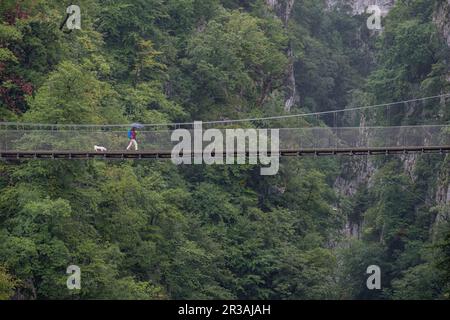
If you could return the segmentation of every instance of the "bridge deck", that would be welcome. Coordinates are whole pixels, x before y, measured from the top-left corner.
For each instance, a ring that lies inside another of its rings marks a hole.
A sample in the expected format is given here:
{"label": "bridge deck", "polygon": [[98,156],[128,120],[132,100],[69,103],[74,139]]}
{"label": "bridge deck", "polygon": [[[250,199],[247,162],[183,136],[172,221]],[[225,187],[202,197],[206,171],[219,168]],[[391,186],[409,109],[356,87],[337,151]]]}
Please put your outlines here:
{"label": "bridge deck", "polygon": [[[9,150],[5,151],[0,151],[0,159],[167,159],[171,157],[171,150],[136,151],[115,151],[99,152],[91,151],[85,152],[73,150],[57,151],[30,151]],[[387,155],[400,154],[421,153],[450,154],[450,146],[419,146],[417,147],[401,147],[359,148],[326,148],[314,149],[280,150],[279,154],[283,157],[294,156],[320,156],[343,155]],[[233,155],[237,156],[239,152],[234,152]],[[194,152],[190,152],[190,156],[194,156]],[[224,152],[224,156],[228,153]],[[245,155],[248,156],[248,151]]]}

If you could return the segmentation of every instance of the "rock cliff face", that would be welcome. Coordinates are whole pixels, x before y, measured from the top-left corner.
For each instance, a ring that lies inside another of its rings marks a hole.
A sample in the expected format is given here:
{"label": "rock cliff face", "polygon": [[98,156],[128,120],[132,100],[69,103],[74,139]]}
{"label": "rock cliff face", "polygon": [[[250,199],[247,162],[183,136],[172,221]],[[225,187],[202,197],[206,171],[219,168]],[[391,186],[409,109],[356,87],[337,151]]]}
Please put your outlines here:
{"label": "rock cliff face", "polygon": [[396,0],[327,0],[327,3],[330,8],[340,4],[347,4],[351,7],[354,14],[360,14],[365,12],[370,5],[378,5],[382,11],[382,15],[385,15],[389,12],[390,8],[394,5]]}
{"label": "rock cliff face", "polygon": [[[289,64],[287,69],[285,81],[284,85],[286,94],[285,97],[285,111],[289,112],[296,101],[298,101],[296,89],[295,73],[294,68],[294,52],[290,43],[286,54],[288,55],[289,60]],[[274,10],[277,15],[282,21],[285,27],[287,27],[295,4],[295,0],[266,0],[267,5]]]}
{"label": "rock cliff face", "polygon": [[[442,169],[438,183],[435,201],[439,209],[435,221],[435,227],[441,222],[450,218],[450,157],[447,156]],[[450,0],[443,0],[437,8],[433,17],[433,20],[436,25],[445,39],[450,48]],[[450,69],[446,80],[450,82]]]}
{"label": "rock cliff face", "polygon": [[371,5],[377,5],[379,6],[381,10],[383,15],[386,15],[394,4],[396,0],[357,0],[353,1],[350,2],[352,2],[352,6],[354,13],[359,14],[365,12],[367,8]]}
{"label": "rock cliff face", "polygon": [[435,198],[435,202],[437,206],[437,213],[435,221],[435,227],[441,222],[450,219],[450,156],[447,156],[444,162],[442,172],[441,170]]}
{"label": "rock cliff face", "polygon": [[448,1],[443,1],[436,11],[433,18],[434,23],[438,26],[438,30],[439,29],[446,40],[449,47],[450,47],[450,0],[446,0]]}
{"label": "rock cliff face", "polygon": [[[365,184],[370,187],[371,178],[376,173],[377,169],[370,158],[353,159],[342,172],[342,176],[337,179],[335,183],[335,188],[338,193],[347,196],[351,196],[355,194],[359,187]],[[435,196],[430,192],[429,203],[434,203],[438,206],[438,210],[435,221],[435,227],[440,221],[450,218],[450,160],[447,156],[440,171],[438,180],[435,186]],[[349,5],[354,15],[364,13],[370,5],[379,5],[383,15],[387,15],[397,0],[326,0],[327,4],[330,9],[339,5]],[[450,0],[445,0],[440,2],[436,8],[433,16],[433,20],[449,46],[450,48]],[[347,221],[345,229],[343,231],[347,236],[357,238],[361,237],[362,226],[365,221]],[[402,157],[405,173],[415,180],[414,173],[418,156],[412,155]],[[449,73],[449,82],[450,80],[450,71]]]}
{"label": "rock cliff face", "polygon": [[[325,0],[328,7],[331,8],[341,5],[349,5],[354,15],[365,13],[369,6],[376,5],[380,7],[383,16],[387,15],[392,7],[394,6],[397,0]],[[291,61],[286,72],[285,87],[286,96],[285,99],[285,110],[289,112],[291,108],[298,100],[298,92],[296,91],[296,87],[294,69],[294,54],[292,50],[292,46],[288,47],[287,54]],[[450,47],[450,0],[445,0],[438,6],[433,19]],[[295,4],[295,0],[266,0],[266,4],[272,9],[283,22],[286,28],[288,24]],[[450,80],[450,73],[449,75],[449,82]]]}
{"label": "rock cliff face", "polygon": [[266,0],[267,5],[276,11],[278,16],[283,22],[286,26],[289,20],[295,3],[295,0]]}
{"label": "rock cliff face", "polygon": [[[397,0],[326,0],[328,7],[331,8],[336,6],[340,4],[346,4],[350,6],[354,14],[361,14],[365,12],[370,5],[378,5],[382,11],[382,15],[387,15],[389,11],[395,4]],[[443,0],[439,5],[434,14],[433,20],[438,27],[450,48],[450,0]],[[266,1],[273,2],[278,0],[268,0]]]}

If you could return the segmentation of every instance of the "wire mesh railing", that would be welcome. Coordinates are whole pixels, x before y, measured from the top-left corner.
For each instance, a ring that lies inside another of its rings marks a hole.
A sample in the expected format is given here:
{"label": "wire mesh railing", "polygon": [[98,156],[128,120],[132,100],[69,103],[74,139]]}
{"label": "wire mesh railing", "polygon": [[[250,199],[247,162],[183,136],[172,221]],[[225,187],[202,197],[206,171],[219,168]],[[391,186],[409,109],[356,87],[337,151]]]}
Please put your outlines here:
{"label": "wire mesh railing", "polygon": [[[277,129],[279,134],[279,146],[280,150],[324,149],[342,149],[351,148],[355,149],[384,148],[438,147],[450,147],[450,125],[430,125],[425,126],[373,127],[353,127],[335,128],[325,127],[303,128],[287,128]],[[108,130],[105,126],[103,130],[78,130],[74,131],[68,130],[31,129],[23,130],[19,128],[0,128],[0,152],[17,151],[25,151],[29,152],[40,151],[65,151],[88,152],[95,151],[93,146],[103,146],[109,151],[124,151],[128,145],[129,141],[126,128],[112,127]],[[172,130],[157,130],[149,131],[137,131],[137,139],[140,151],[170,150],[179,142],[171,140]],[[221,134],[223,147],[226,148],[226,136],[235,133],[232,129],[217,129]],[[244,130],[244,139],[239,142],[244,143],[247,151],[249,146],[247,133],[252,132]],[[270,131],[259,129],[247,129],[256,130],[257,135],[266,134],[270,137]],[[203,149],[212,142],[203,141]],[[193,141],[194,134],[193,130],[187,130],[191,136]]]}

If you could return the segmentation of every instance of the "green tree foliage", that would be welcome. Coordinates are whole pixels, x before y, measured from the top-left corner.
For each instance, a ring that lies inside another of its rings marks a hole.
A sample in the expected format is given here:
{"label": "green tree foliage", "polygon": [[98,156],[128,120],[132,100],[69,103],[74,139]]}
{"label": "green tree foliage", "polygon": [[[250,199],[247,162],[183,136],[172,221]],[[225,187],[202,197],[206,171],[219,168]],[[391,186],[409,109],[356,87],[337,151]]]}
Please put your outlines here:
{"label": "green tree foliage", "polygon": [[[403,159],[382,159],[375,161],[377,170],[368,187],[364,186],[344,205],[349,217],[362,228],[359,242],[350,241],[349,247],[338,260],[345,266],[344,279],[359,279],[350,285],[350,292],[344,293],[351,297],[385,299],[448,299],[448,289],[446,243],[448,232],[448,205],[436,203],[436,187],[448,186],[448,179],[440,177],[448,175],[448,159],[427,156],[414,158],[412,166]],[[439,94],[448,91],[448,49],[433,20],[434,12],[440,1],[398,1],[384,21],[384,30],[376,41],[376,60],[379,64],[369,75],[367,83],[353,94],[354,102],[366,104],[400,100],[416,97]],[[422,102],[420,106],[391,109],[371,116],[378,122],[388,125],[411,124],[435,122],[439,113],[439,123],[446,123],[448,105],[444,102]],[[361,273],[362,261],[368,261],[381,267],[383,271],[383,292],[368,292],[362,284]],[[371,248],[377,248],[372,257],[366,256]]]}
{"label": "green tree foliage", "polygon": [[5,268],[0,266],[0,300],[6,300],[10,298],[13,295],[16,284],[15,280],[13,279],[11,275],[7,273]]}
{"label": "green tree foliage", "polygon": [[96,79],[95,75],[69,62],[62,62],[55,71],[50,74],[47,81],[42,85],[36,95],[30,103],[30,110],[25,117],[35,122],[52,123],[100,123],[117,122],[123,119],[120,113],[120,109],[117,102],[117,95],[108,83],[105,83]]}
{"label": "green tree foliage", "polygon": [[[448,71],[447,58],[450,51],[432,19],[433,11],[438,1],[400,1],[387,18],[385,29],[377,44],[379,51],[378,59],[380,63],[380,67],[372,73],[367,84],[371,96],[376,97],[375,102],[391,100],[395,101],[404,99],[408,96],[422,96],[438,94],[449,89],[446,79]],[[430,111],[420,113],[416,111],[415,117],[410,117],[409,121],[426,121],[428,114],[436,113],[440,106],[432,103],[424,104],[424,109]],[[397,124],[404,121],[399,111],[394,110],[390,116],[391,124]]]}
{"label": "green tree foliage", "polygon": [[[448,162],[439,157],[417,157],[414,168],[408,171],[400,157],[374,160],[374,174],[369,183],[360,180],[347,195],[336,195],[340,180],[355,178],[339,166],[348,162],[334,158],[282,159],[277,177],[261,177],[258,165],[230,166],[176,166],[164,161],[52,161],[0,162],[0,299],[426,299],[450,298],[448,206],[434,203],[438,178],[448,169]],[[292,58],[300,101],[294,108],[310,111],[336,110],[351,105],[401,100],[414,96],[440,93],[447,90],[448,52],[432,20],[435,0],[400,0],[386,19],[383,34],[375,35],[365,29],[365,16],[351,16],[348,6],[328,10],[323,1],[310,0],[296,1],[287,26],[263,0],[81,0],[82,29],[70,32],[59,26],[66,16],[66,4],[56,0],[6,0],[0,2],[0,119],[41,123],[88,124],[146,123],[263,116],[284,112],[283,89],[289,63]],[[382,291],[367,291],[365,270],[372,263],[382,268]],[[68,291],[66,268],[74,264],[81,268],[81,291]],[[392,123],[417,122],[423,114],[414,114],[407,120],[402,113],[393,113]],[[325,125],[316,119],[288,120],[281,125]],[[448,104],[429,104],[423,110],[438,111],[448,119]],[[349,238],[343,235],[350,225],[359,225],[359,233]],[[342,124],[359,123],[361,119],[342,119]],[[293,47],[294,58],[288,55],[289,44]],[[33,143],[32,134],[25,137]]]}
{"label": "green tree foliage", "polygon": [[[197,34],[188,42],[186,66],[193,77],[193,94],[192,101],[195,105],[194,114],[200,112],[215,115],[219,112],[210,109],[212,105],[220,105],[225,111],[229,105],[240,105],[244,106],[249,103],[259,106],[265,102],[271,92],[282,84],[283,76],[286,67],[287,59],[283,52],[287,39],[284,35],[280,23],[267,22],[237,10],[232,12],[224,12],[205,26],[205,30]],[[222,114],[223,110],[218,110]]]}

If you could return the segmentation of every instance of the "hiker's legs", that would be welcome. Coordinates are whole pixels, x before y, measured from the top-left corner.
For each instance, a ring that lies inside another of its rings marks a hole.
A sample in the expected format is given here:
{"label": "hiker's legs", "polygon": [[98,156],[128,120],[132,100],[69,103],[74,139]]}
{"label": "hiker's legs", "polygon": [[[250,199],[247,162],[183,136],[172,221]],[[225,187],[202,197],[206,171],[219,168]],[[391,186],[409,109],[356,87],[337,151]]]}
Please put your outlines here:
{"label": "hiker's legs", "polygon": [[130,140],[129,144],[126,149],[127,150],[129,150],[133,144],[133,141],[135,140]]}
{"label": "hiker's legs", "polygon": [[135,149],[137,151],[138,151],[138,147],[137,142],[135,139],[131,139],[129,144],[127,148],[128,151],[133,145]]}

